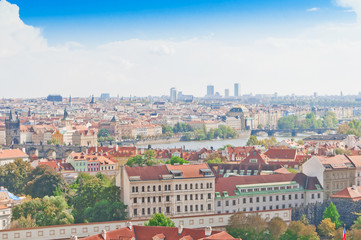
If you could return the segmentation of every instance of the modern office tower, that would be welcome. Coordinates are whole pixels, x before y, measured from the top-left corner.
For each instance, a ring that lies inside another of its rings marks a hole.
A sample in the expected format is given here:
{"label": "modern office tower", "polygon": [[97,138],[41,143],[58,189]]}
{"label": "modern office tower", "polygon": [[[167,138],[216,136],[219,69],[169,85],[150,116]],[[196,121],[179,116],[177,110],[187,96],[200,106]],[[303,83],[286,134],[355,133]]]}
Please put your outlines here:
{"label": "modern office tower", "polygon": [[170,89],[170,102],[176,102],[177,98],[177,94],[176,87],[175,89],[174,87]]}
{"label": "modern office tower", "polygon": [[229,97],[229,89],[225,89],[225,92],[224,97]]}
{"label": "modern office tower", "polygon": [[239,95],[239,85],[240,84],[236,83],[234,85],[234,97],[238,97]]}
{"label": "modern office tower", "polygon": [[214,86],[212,85],[208,85],[207,88],[207,96],[210,97],[214,96]]}

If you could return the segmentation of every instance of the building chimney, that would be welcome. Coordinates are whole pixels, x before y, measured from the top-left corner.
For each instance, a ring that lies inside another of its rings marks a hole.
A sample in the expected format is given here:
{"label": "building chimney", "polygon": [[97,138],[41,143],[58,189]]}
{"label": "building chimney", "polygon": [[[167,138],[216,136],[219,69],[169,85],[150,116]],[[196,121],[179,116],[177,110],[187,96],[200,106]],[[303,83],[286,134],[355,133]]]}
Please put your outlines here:
{"label": "building chimney", "polygon": [[127,228],[130,228],[128,229],[132,231],[132,222],[127,222],[126,225]]}
{"label": "building chimney", "polygon": [[181,235],[183,230],[183,225],[179,225],[178,230],[178,235]]}
{"label": "building chimney", "polygon": [[104,240],[106,240],[106,230],[103,229],[101,235]]}
{"label": "building chimney", "polygon": [[207,237],[212,235],[212,230],[211,226],[207,226],[205,229],[205,236]]}

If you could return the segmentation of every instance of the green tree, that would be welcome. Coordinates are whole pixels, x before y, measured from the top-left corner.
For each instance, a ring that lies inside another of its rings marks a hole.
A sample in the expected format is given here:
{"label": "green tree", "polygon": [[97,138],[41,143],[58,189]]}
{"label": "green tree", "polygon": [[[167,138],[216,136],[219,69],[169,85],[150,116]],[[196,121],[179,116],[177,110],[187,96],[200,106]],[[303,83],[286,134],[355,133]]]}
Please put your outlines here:
{"label": "green tree", "polygon": [[41,198],[45,196],[52,196],[57,189],[65,194],[69,194],[70,188],[66,183],[61,173],[56,173],[52,168],[46,165],[39,165],[29,173],[28,178],[28,182],[24,189],[26,194],[30,195],[34,198]]}
{"label": "green tree", "polygon": [[151,166],[157,163],[157,161],[155,159],[156,154],[154,150],[150,149],[146,151],[143,158],[144,160],[144,164],[148,166]]}
{"label": "green tree", "polygon": [[335,113],[330,111],[329,111],[325,114],[324,119],[324,127],[327,128],[335,128],[338,123],[338,121]]}
{"label": "green tree", "polygon": [[101,128],[99,131],[97,137],[98,135],[98,139],[100,137],[107,138],[111,135],[110,134],[109,130],[105,128]]}
{"label": "green tree", "polygon": [[317,230],[318,232],[321,237],[333,237],[336,229],[335,223],[334,223],[330,220],[332,219],[326,218],[321,221],[322,222],[318,225]]}
{"label": "green tree", "polygon": [[162,134],[169,136],[172,136],[173,134],[173,130],[171,126],[166,125],[162,125]]}
{"label": "green tree", "polygon": [[166,161],[166,164],[170,164],[172,165],[176,164],[183,165],[185,163],[190,163],[182,158],[176,156],[172,156],[170,160]]}
{"label": "green tree", "polygon": [[171,227],[175,227],[175,223],[169,218],[168,218],[162,213],[157,213],[153,215],[151,219],[150,218],[147,223],[146,221],[144,224],[146,226],[162,226]]}
{"label": "green tree", "polygon": [[8,189],[8,191],[13,193],[16,194],[23,194],[24,192],[24,187],[26,184],[28,180],[28,175],[32,168],[28,161],[26,162],[20,159],[15,159],[14,163],[9,163],[0,167],[0,186],[3,186]]}
{"label": "green tree", "polygon": [[296,125],[297,117],[293,115],[289,115],[291,116],[281,117],[278,121],[278,128],[281,129],[292,129],[296,128]]}
{"label": "green tree", "polygon": [[[120,199],[120,189],[115,186],[114,180],[110,179],[103,174],[99,173],[95,176],[92,176],[88,174],[80,173],[76,181],[73,185],[77,186],[76,192],[74,197],[72,198],[71,202],[73,206],[73,213],[76,223],[94,221],[96,214],[101,207],[107,207],[106,209],[104,208],[105,214],[101,216],[104,218],[107,217],[107,221],[118,220],[122,220],[126,218],[125,210],[126,208]],[[96,206],[95,206],[98,202],[102,202]]]}
{"label": "green tree", "polygon": [[[21,204],[14,207],[13,210],[13,220],[24,221],[24,217],[32,219],[35,219],[37,226],[44,226],[57,225],[70,224],[74,223],[74,219],[72,215],[68,211],[68,206],[65,199],[60,196],[46,196],[42,199],[38,198],[27,200]],[[31,225],[33,223],[30,221]]]}
{"label": "green tree", "polygon": [[343,225],[342,221],[339,220],[340,216],[335,205],[334,205],[332,201],[331,201],[329,206],[325,209],[322,220],[323,219],[329,218],[335,225],[337,229],[339,227]]}
{"label": "green tree", "polygon": [[128,160],[126,164],[126,165],[131,167],[135,165],[141,166],[145,163],[144,162],[143,156],[139,155],[133,157],[130,157]]}
{"label": "green tree", "polygon": [[90,207],[85,210],[85,218],[90,222],[99,222],[110,221],[123,220],[126,215],[126,206],[121,202],[115,202],[111,203],[107,200],[102,200],[98,202],[92,207]]}

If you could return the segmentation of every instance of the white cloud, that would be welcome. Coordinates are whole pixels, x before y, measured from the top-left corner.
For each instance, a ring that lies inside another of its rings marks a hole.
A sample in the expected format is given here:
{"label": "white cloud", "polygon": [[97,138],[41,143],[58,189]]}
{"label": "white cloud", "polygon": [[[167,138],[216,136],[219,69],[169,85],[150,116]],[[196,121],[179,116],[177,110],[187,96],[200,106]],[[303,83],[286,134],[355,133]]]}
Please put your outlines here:
{"label": "white cloud", "polygon": [[314,8],[310,8],[305,11],[312,12],[319,11],[320,9],[316,7],[312,7]]}
{"label": "white cloud", "polygon": [[[220,38],[208,37],[203,39],[197,38],[182,41],[129,39],[124,41],[115,41],[90,49],[86,45],[70,42],[60,46],[49,46],[39,29],[26,25],[20,20],[18,7],[3,0],[0,3],[0,69],[1,97],[45,96],[49,93],[58,93],[75,96],[88,96],[93,93],[109,92],[113,95],[119,94],[124,96],[135,95],[142,96],[168,94],[169,88],[174,86],[186,94],[204,95],[207,84],[213,83],[218,91],[222,93],[224,88],[232,88],[233,82],[240,82],[243,94],[247,92],[291,94],[338,93],[342,90],[346,93],[356,93],[355,83],[359,82],[361,71],[358,65],[361,61],[361,26],[353,25],[334,25],[318,26],[300,31],[298,35],[283,37],[272,36],[262,38],[252,43],[242,43],[230,45]],[[233,34],[234,42],[244,37]]]}
{"label": "white cloud", "polygon": [[337,0],[337,3],[341,6],[345,8],[352,8],[349,10],[352,10],[357,14],[358,22],[361,23],[361,1],[359,0]]}

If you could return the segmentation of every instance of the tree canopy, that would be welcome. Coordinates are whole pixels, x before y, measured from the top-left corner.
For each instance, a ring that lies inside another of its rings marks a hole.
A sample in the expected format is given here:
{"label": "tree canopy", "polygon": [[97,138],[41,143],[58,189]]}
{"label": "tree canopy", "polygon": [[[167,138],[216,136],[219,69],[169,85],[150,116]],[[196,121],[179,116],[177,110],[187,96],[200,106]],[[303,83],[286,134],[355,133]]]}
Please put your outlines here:
{"label": "tree canopy", "polygon": [[25,225],[35,220],[36,226],[46,226],[53,225],[70,224],[74,223],[74,217],[66,210],[69,208],[64,198],[60,196],[46,196],[42,198],[29,199],[22,203],[23,204],[18,205],[13,208],[13,220],[19,220]]}
{"label": "tree canopy", "polygon": [[323,219],[329,218],[335,225],[336,227],[337,228],[341,226],[342,226],[343,222],[338,218],[340,218],[340,214],[338,212],[336,207],[333,203],[332,201],[331,201],[329,206],[325,209],[323,216]]}
{"label": "tree canopy", "polygon": [[32,168],[29,163],[20,159],[15,159],[14,163],[9,163],[0,167],[0,186],[4,186],[6,188],[11,192],[15,194],[23,194],[24,192],[24,188],[28,180],[28,174],[32,169]]}
{"label": "tree canopy", "polygon": [[152,218],[147,221],[149,222],[145,222],[144,225],[147,226],[162,226],[171,227],[175,227],[175,223],[169,218],[168,218],[162,213],[155,213],[152,217]]}
{"label": "tree canopy", "polygon": [[39,165],[29,173],[28,177],[28,181],[24,189],[26,194],[30,195],[34,198],[41,198],[45,196],[52,196],[56,190],[63,192],[64,194],[68,194],[70,190],[69,186],[65,182],[64,178],[60,173],[56,173],[53,168],[46,165]]}
{"label": "tree canopy", "polygon": [[185,163],[190,163],[182,158],[176,156],[172,156],[170,160],[166,161],[166,164],[170,164],[172,165],[176,164],[183,165]]}
{"label": "tree canopy", "polygon": [[135,165],[141,166],[145,165],[147,166],[151,166],[159,162],[155,159],[156,154],[155,154],[154,150],[148,149],[142,157],[142,155],[138,155],[133,157],[130,157],[127,162],[126,165],[131,167]]}
{"label": "tree canopy", "polygon": [[96,176],[80,173],[75,183],[73,188],[76,188],[76,192],[74,197],[72,198],[71,202],[73,206],[73,213],[76,223],[89,222],[94,221],[99,211],[103,207],[104,212],[101,216],[104,221],[121,220],[126,219],[126,212],[125,214],[126,207],[120,200],[120,189],[115,186],[114,182],[104,175],[99,172]]}

